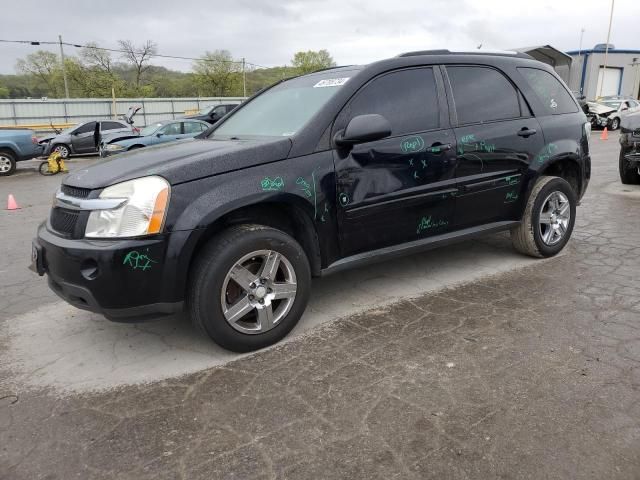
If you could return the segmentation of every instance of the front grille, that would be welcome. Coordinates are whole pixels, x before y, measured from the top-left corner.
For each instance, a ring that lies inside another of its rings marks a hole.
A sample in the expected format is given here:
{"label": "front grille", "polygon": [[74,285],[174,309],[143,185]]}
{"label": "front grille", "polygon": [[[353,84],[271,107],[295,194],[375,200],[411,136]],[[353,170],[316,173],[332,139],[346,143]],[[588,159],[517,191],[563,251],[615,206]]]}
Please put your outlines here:
{"label": "front grille", "polygon": [[68,186],[63,184],[61,187],[61,192],[67,195],[78,198],[87,198],[91,191],[91,189]]}
{"label": "front grille", "polygon": [[640,137],[640,128],[639,128],[635,130],[634,130],[632,134],[633,136],[637,136]]}
{"label": "front grille", "polygon": [[67,237],[73,237],[75,232],[80,212],[57,207],[54,207],[51,212],[50,221],[51,227],[57,232]]}

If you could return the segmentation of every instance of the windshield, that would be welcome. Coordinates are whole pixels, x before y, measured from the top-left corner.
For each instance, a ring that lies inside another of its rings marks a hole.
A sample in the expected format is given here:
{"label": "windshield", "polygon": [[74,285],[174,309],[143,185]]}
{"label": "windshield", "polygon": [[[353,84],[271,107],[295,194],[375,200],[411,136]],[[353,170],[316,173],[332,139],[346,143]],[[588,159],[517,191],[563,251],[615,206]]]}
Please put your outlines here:
{"label": "windshield", "polygon": [[142,136],[146,136],[151,135],[163,125],[162,123],[156,123],[143,127],[145,128],[141,129],[140,134]]}
{"label": "windshield", "polygon": [[279,84],[260,95],[238,110],[218,128],[212,133],[213,137],[226,136],[232,137],[253,136],[292,136],[306,124],[349,79],[356,71],[329,71],[319,74],[295,78]]}
{"label": "windshield", "polygon": [[622,102],[601,102],[605,105],[612,108],[617,109],[618,109],[621,103]]}

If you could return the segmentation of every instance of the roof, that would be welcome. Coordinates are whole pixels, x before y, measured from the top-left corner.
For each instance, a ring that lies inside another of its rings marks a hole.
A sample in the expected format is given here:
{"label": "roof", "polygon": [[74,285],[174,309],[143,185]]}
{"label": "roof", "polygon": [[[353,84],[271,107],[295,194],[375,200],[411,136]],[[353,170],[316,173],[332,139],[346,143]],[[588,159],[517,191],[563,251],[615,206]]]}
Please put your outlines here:
{"label": "roof", "polygon": [[446,49],[436,49],[432,50],[413,51],[401,53],[396,57],[409,57],[427,55],[474,55],[497,56],[504,56],[524,58],[529,58],[525,52],[521,52],[508,50],[482,50],[460,51],[453,51]]}
{"label": "roof", "polygon": [[570,65],[572,61],[572,57],[569,55],[549,45],[539,45],[541,46],[523,47],[514,49],[515,51],[528,54],[535,59],[554,66],[565,64],[566,65]]}

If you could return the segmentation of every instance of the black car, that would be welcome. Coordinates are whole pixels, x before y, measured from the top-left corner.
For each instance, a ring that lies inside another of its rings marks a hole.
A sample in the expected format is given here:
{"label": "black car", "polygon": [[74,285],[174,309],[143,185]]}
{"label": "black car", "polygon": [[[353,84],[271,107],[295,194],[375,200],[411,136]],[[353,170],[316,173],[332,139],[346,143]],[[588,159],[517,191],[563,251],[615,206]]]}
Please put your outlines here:
{"label": "black car", "polygon": [[619,139],[621,146],[619,158],[619,171],[622,184],[640,184],[640,113],[633,113],[622,118],[621,125],[621,134]]}
{"label": "black car", "polygon": [[217,104],[213,105],[206,106],[199,110],[198,114],[185,116],[184,118],[190,119],[201,120],[213,124],[219,121],[223,117],[227,114],[234,110],[240,104]]}
{"label": "black car", "polygon": [[40,226],[33,247],[33,268],[48,275],[49,286],[70,304],[119,320],[170,314],[186,309],[195,325],[219,344],[234,351],[248,351],[275,343],[290,331],[304,312],[311,290],[311,278],[493,232],[510,230],[515,249],[529,255],[548,258],[562,250],[572,233],[578,203],[590,179],[589,124],[569,90],[550,67],[523,54],[459,54],[441,50],[409,53],[365,66],[340,67],[282,81],[252,97],[213,128],[192,141],[130,152],[65,177],[48,220]]}

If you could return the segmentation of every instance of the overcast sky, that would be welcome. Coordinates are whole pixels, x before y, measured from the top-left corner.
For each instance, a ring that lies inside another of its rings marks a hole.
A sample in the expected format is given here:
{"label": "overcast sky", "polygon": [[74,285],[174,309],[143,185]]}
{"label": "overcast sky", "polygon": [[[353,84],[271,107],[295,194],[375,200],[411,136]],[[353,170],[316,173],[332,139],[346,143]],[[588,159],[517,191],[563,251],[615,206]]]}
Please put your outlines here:
{"label": "overcast sky", "polygon": [[[228,49],[235,58],[245,57],[248,62],[266,66],[287,65],[296,51],[327,48],[338,64],[366,63],[412,50],[437,48],[474,49],[480,44],[485,48],[503,49],[545,44],[564,50],[578,49],[581,28],[585,28],[583,49],[606,41],[610,4],[610,0],[531,0],[523,2],[498,0],[244,0],[163,0],[51,1],[20,0],[11,3],[11,9],[4,7],[1,39],[52,41],[61,33],[64,41],[81,44],[95,41],[100,46],[117,48],[117,39],[130,39],[137,43],[150,39],[157,43],[159,54],[196,57],[207,50]],[[618,48],[640,49],[640,0],[616,0],[611,41]],[[17,59],[41,48],[58,50],[54,48],[0,43],[0,73],[14,73]],[[190,69],[191,61],[155,59],[153,63],[185,71]],[[71,55],[74,49],[67,46],[66,53]]]}

